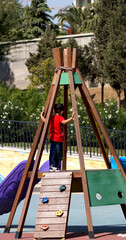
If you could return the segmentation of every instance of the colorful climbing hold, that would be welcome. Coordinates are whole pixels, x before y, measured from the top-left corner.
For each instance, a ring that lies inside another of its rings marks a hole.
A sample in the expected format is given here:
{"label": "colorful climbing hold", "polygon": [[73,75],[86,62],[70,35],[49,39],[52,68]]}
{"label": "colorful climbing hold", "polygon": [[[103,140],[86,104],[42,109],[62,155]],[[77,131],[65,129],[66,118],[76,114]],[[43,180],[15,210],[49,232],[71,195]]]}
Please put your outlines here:
{"label": "colorful climbing hold", "polygon": [[63,215],[63,211],[62,210],[58,210],[60,211],[56,212],[56,216],[62,217],[61,216]]}
{"label": "colorful climbing hold", "polygon": [[42,225],[41,228],[41,229],[45,231],[50,227],[47,225]]}
{"label": "colorful climbing hold", "polygon": [[66,186],[65,185],[61,185],[59,189],[62,193],[64,191],[66,190]]}
{"label": "colorful climbing hold", "polygon": [[43,203],[48,203],[48,198],[47,197],[43,197],[41,201]]}
{"label": "colorful climbing hold", "polygon": [[43,172],[42,176],[45,177],[45,174]]}

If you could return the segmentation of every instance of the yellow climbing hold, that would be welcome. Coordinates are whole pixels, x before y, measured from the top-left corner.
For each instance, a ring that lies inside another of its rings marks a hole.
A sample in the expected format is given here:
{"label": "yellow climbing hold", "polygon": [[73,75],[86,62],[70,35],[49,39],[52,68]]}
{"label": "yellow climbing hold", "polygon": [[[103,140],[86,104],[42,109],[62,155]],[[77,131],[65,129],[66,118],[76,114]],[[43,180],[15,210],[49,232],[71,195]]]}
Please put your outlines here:
{"label": "yellow climbing hold", "polygon": [[56,216],[60,216],[60,218],[63,214],[63,211],[62,210],[58,210],[60,211],[56,212]]}
{"label": "yellow climbing hold", "polygon": [[44,172],[42,176],[45,177],[45,176]]}

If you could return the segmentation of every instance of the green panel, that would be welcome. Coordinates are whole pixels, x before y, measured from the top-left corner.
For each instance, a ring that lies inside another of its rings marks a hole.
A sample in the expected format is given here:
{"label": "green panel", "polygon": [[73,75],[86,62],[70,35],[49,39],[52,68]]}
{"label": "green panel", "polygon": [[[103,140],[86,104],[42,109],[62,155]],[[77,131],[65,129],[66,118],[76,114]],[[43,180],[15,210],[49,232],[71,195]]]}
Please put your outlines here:
{"label": "green panel", "polygon": [[[69,83],[69,81],[68,72],[64,73],[62,73],[61,76],[60,81],[60,85],[68,85]],[[78,73],[74,72],[73,73],[74,84],[82,84],[80,79],[78,75]],[[55,85],[55,82],[54,83]]]}
{"label": "green panel", "polygon": [[86,171],[88,187],[89,194],[90,200],[90,205],[93,206],[113,205],[116,204],[126,204],[126,184],[124,180],[120,170],[119,169],[115,169],[113,170],[106,170]]}

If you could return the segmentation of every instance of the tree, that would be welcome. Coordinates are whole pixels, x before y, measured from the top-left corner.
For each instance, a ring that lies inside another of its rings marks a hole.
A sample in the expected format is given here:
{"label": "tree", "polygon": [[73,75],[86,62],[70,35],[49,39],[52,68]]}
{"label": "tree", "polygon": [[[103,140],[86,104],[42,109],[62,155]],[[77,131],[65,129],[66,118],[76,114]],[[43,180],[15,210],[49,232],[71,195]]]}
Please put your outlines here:
{"label": "tree", "polygon": [[[12,41],[17,40],[22,38],[21,24],[22,12],[22,6],[19,2],[19,0],[3,0],[5,1],[1,1],[0,6],[0,42]],[[2,57],[9,51],[10,45],[2,44],[0,44],[0,58],[4,58]]]}
{"label": "tree", "polygon": [[21,38],[21,34],[20,30],[21,24],[22,10],[22,6],[19,2],[19,0],[3,0],[5,1],[1,1],[0,6],[0,41],[3,42],[11,40],[16,40]]}
{"label": "tree", "polygon": [[125,42],[126,36],[126,5],[125,1],[121,0],[119,0],[114,4],[113,5],[113,10],[110,17],[109,22],[109,23],[111,30],[110,32],[108,41],[106,51],[104,54],[104,60],[105,58],[104,65],[104,71],[105,71],[108,78],[108,80],[111,86],[117,91],[118,101],[118,107],[120,107],[120,94],[121,90],[124,90],[125,102],[125,109],[126,107],[126,94],[125,96],[126,88],[126,80],[125,82],[126,76],[126,40]]}
{"label": "tree", "polygon": [[36,38],[41,37],[46,28],[47,23],[49,25],[56,30],[58,29],[55,24],[53,24],[51,15],[47,14],[51,12],[51,11],[48,6],[46,2],[46,0],[32,0],[30,6],[26,6],[24,9],[24,15],[22,21],[22,26],[23,38],[27,39],[30,38]]}
{"label": "tree", "polygon": [[51,30],[50,26],[47,26],[47,27],[43,35],[43,36],[39,42],[38,45],[37,53],[30,53],[30,58],[27,59],[26,64],[31,75],[29,77],[31,83],[29,87],[38,86],[43,89],[44,88],[45,99],[47,97],[48,91],[51,84],[51,80],[54,74],[54,71],[55,67],[53,59],[52,48],[59,47],[61,46],[61,42],[57,41],[56,39],[56,35],[53,29]]}
{"label": "tree", "polygon": [[120,87],[125,90],[125,78],[126,70],[125,59],[126,55],[125,53],[126,45],[125,41],[126,35],[126,5],[124,0],[111,0],[113,1],[105,0],[99,0],[97,4],[95,5],[94,9],[95,13],[97,16],[97,25],[95,25],[94,31],[95,37],[93,41],[94,41],[94,46],[97,64],[97,69],[98,67],[100,74],[101,72],[101,79],[103,79],[103,83],[104,85],[104,80],[109,82],[111,86],[115,86],[115,90],[116,88],[118,95],[120,91]]}
{"label": "tree", "polygon": [[90,4],[83,10],[81,7],[77,8],[73,5],[72,7],[67,7],[63,9],[57,14],[53,18],[58,17],[59,21],[59,25],[60,23],[62,30],[64,27],[64,30],[70,29],[71,33],[74,34],[87,32],[91,32],[92,31],[92,27],[95,21],[94,20],[94,11],[92,7],[93,5]]}

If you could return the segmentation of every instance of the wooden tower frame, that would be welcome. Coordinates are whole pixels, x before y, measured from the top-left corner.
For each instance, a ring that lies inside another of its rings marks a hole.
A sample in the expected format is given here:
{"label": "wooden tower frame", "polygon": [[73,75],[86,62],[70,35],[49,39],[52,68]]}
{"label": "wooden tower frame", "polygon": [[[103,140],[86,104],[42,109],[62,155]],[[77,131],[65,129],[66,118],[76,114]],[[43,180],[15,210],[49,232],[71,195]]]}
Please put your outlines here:
{"label": "wooden tower frame", "polygon": [[[24,224],[28,209],[34,185],[35,181],[38,176],[41,178],[43,173],[38,173],[38,169],[43,151],[48,129],[50,119],[54,106],[59,86],[62,73],[68,73],[69,83],[66,84],[63,83],[64,87],[64,117],[67,118],[68,84],[69,84],[70,88],[72,107],[75,114],[74,119],[76,136],[78,151],[80,166],[80,172],[74,173],[73,176],[81,178],[82,186],[82,190],[84,194],[85,207],[86,213],[88,230],[89,238],[94,238],[94,233],[93,229],[91,213],[90,204],[89,191],[87,181],[87,175],[86,175],[84,159],[79,125],[77,106],[75,94],[75,90],[74,85],[76,84],[78,87],[89,117],[96,137],[105,162],[108,169],[110,169],[110,162],[107,154],[100,134],[99,129],[100,128],[103,135],[109,148],[111,153],[113,156],[125,182],[126,180],[126,175],[118,157],[110,139],[106,130],[102,122],[99,114],[95,106],[83,79],[79,70],[76,66],[77,60],[77,50],[75,47],[72,52],[72,58],[71,55],[71,48],[64,49],[63,55],[61,48],[53,48],[53,54],[56,68],[47,99],[45,104],[44,113],[45,118],[46,116],[46,121],[44,124],[41,119],[37,130],[31,150],[29,156],[21,181],[13,204],[7,224],[5,228],[5,233],[9,233],[12,221],[19,201],[20,196],[22,191],[27,177],[29,176],[30,178],[29,186],[27,191],[26,196],[19,223],[15,238],[21,238]],[[65,126],[64,129],[63,160],[63,170],[66,170],[66,164],[67,142],[67,126]],[[31,163],[33,160],[37,150],[36,160],[32,171],[30,174],[29,170]],[[77,74],[81,82],[76,83],[73,76],[73,72]],[[121,206],[125,217],[126,217],[126,206],[124,202]]]}

